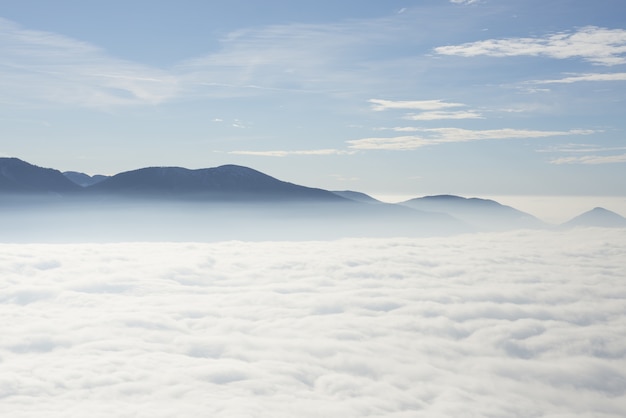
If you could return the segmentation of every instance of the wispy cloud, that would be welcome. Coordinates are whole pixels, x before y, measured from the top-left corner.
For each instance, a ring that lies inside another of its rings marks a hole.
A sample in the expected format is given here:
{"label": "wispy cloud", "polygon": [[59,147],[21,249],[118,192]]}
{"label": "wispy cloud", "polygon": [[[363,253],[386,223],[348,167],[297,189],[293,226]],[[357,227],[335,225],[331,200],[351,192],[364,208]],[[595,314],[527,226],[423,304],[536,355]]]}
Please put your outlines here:
{"label": "wispy cloud", "polygon": [[453,119],[481,119],[485,118],[479,113],[474,111],[455,111],[451,112],[439,111],[433,111],[431,112],[425,112],[417,114],[411,114],[404,116],[404,119],[411,120],[419,121],[423,121]]}
{"label": "wispy cloud", "polygon": [[[581,144],[572,143],[568,144],[554,146],[537,150],[537,152],[544,153],[554,153],[569,154],[569,156],[563,156],[551,159],[549,162],[556,165],[569,164],[595,165],[621,163],[626,162],[626,154],[615,154],[616,151],[625,151],[626,147],[622,146],[611,147],[599,146],[595,144]],[[602,153],[606,155],[597,154]]]}
{"label": "wispy cloud", "polygon": [[373,45],[390,44],[397,42],[398,36],[407,35],[414,30],[402,13],[387,18],[354,20],[322,24],[306,24],[296,23],[243,29],[231,32],[221,39],[219,50],[204,56],[192,58],[176,66],[176,71],[182,73],[191,85],[202,83],[235,87],[239,86],[251,89],[301,92],[334,93],[383,82],[376,69],[381,65],[371,59]]}
{"label": "wispy cloud", "polygon": [[410,113],[405,115],[403,119],[421,121],[426,121],[448,119],[481,119],[482,115],[474,111],[444,111],[447,109],[466,106],[465,104],[445,101],[440,99],[434,100],[402,101],[398,101],[379,99],[371,99],[367,101],[372,104],[371,109],[377,112],[392,110],[422,110],[425,112],[417,113]]}
{"label": "wispy cloud", "polygon": [[0,44],[3,49],[3,64],[0,68],[0,88],[6,98],[11,97],[15,100],[35,100],[92,107],[103,107],[136,104],[158,104],[175,96],[178,91],[178,80],[168,72],[131,62],[110,57],[102,50],[89,44],[49,32],[27,30],[5,19],[0,18]]}
{"label": "wispy cloud", "polygon": [[433,128],[429,129],[415,128],[415,131],[423,132],[423,135],[416,135],[392,137],[380,137],[366,138],[348,141],[350,148],[357,149],[377,149],[400,150],[410,150],[419,148],[425,146],[446,143],[469,142],[473,141],[488,140],[520,139],[527,138],[540,138],[573,135],[586,135],[594,133],[596,131],[588,130],[552,131],[530,130],[506,129],[482,130],[472,130],[456,128]]}
{"label": "wispy cloud", "polygon": [[543,56],[558,59],[580,58],[597,65],[611,66],[626,63],[626,30],[620,29],[609,29],[592,26],[588,26],[573,32],[562,32],[548,35],[542,38],[516,38],[492,39],[455,45],[442,46],[434,49],[436,53],[444,55],[454,55],[467,57],[484,56],[502,57],[517,56]]}
{"label": "wispy cloud", "polygon": [[306,155],[320,156],[335,155],[348,155],[356,153],[350,150],[326,149],[319,149],[317,150],[281,150],[259,151],[247,151],[243,150],[237,151],[230,151],[229,154],[258,156],[267,157],[283,157],[295,155],[299,156]]}
{"label": "wispy cloud", "polygon": [[610,147],[605,147],[599,146],[595,144],[583,144],[571,143],[569,144],[559,145],[545,148],[537,150],[539,152],[547,152],[552,153],[557,152],[578,153],[601,152],[608,152],[613,151],[626,150],[626,146]]}
{"label": "wispy cloud", "polygon": [[94,45],[54,33],[26,29],[8,20],[0,19],[0,46],[3,52],[3,64],[0,68],[0,97],[15,100],[70,104],[81,106],[104,107],[133,104],[157,104],[179,99],[191,99],[211,97],[234,97],[291,92],[313,94],[332,94],[348,91],[361,91],[364,86],[389,85],[391,80],[381,75],[398,65],[393,59],[380,60],[371,58],[381,45],[396,44],[399,39],[413,39],[414,25],[404,13],[376,19],[359,19],[321,24],[306,24],[296,23],[249,28],[233,31],[218,39],[218,47],[205,55],[192,57],[166,69],[154,67],[114,57]]}
{"label": "wispy cloud", "polygon": [[605,164],[626,163],[626,154],[622,154],[618,155],[602,156],[596,155],[576,156],[570,157],[566,157],[556,158],[550,161],[551,164],[561,165],[562,164],[573,164],[596,165]]}
{"label": "wispy cloud", "polygon": [[459,103],[447,102],[443,100],[432,100],[410,101],[398,101],[379,99],[371,99],[367,101],[372,104],[372,110],[377,111],[381,111],[401,109],[432,111],[457,107],[462,107],[466,105]]}
{"label": "wispy cloud", "polygon": [[536,84],[556,84],[558,83],[567,84],[579,82],[609,81],[626,81],[626,73],[589,73],[587,74],[573,75],[559,79],[545,80],[538,80],[530,82]]}

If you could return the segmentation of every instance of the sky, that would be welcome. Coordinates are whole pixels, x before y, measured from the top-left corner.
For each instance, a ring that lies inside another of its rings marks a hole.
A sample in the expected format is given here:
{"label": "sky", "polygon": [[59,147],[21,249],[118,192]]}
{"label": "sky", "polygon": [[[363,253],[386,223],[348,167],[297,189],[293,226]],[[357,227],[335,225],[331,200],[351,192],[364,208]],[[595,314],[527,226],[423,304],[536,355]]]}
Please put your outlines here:
{"label": "sky", "polygon": [[626,7],[621,0],[508,0],[416,0],[295,2],[286,0],[158,1],[0,0],[0,155],[20,158],[43,167],[110,175],[147,166],[215,167],[224,164],[244,165],[293,183],[333,190],[356,190],[375,195],[416,197],[430,194],[568,196],[626,196],[626,107]]}
{"label": "sky", "polygon": [[63,244],[0,244],[0,407],[0,415],[14,418],[135,417],[139,418],[192,417],[429,417],[624,417],[626,413],[626,281],[626,238],[622,230],[592,229],[562,232],[526,231],[421,239],[350,239],[330,241],[274,242]]}

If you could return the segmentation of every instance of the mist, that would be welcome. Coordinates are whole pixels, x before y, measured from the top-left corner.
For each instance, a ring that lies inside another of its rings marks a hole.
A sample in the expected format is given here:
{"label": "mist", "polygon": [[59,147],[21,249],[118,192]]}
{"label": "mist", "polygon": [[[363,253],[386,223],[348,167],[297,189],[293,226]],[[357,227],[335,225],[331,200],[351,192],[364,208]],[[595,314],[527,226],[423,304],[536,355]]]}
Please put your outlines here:
{"label": "mist", "polygon": [[332,202],[290,200],[274,202],[240,200],[230,201],[206,201],[116,197],[110,195],[87,198],[81,195],[74,198],[66,196],[29,195],[7,198],[0,210],[0,242],[28,242],[57,243],[90,242],[176,241],[213,242],[227,240],[309,240],[360,237],[424,236],[445,235],[470,231],[471,227],[445,214],[421,212],[395,205],[366,205],[344,199]]}

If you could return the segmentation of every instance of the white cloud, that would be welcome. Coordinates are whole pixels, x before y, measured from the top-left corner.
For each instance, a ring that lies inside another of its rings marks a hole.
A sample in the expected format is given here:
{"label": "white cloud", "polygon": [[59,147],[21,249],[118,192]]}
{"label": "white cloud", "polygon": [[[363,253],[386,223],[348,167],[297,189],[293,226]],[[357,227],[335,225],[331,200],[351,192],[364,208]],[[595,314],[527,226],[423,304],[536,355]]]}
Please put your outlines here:
{"label": "white cloud", "polygon": [[596,132],[589,130],[550,131],[507,129],[481,130],[472,130],[456,128],[436,128],[426,129],[414,128],[414,130],[423,132],[425,135],[416,135],[393,137],[389,138],[381,137],[366,138],[347,141],[350,145],[350,148],[359,149],[378,149],[401,150],[411,150],[424,146],[445,143],[478,141],[479,140],[494,140],[526,138],[539,138],[572,135],[587,135]]}
{"label": "white cloud", "polygon": [[454,119],[479,119],[483,116],[474,111],[445,111],[444,109],[459,107],[465,107],[466,105],[461,103],[447,102],[443,100],[397,101],[378,99],[371,99],[367,101],[372,104],[372,111],[378,111],[395,110],[397,109],[422,110],[423,112],[415,114],[406,114],[403,119],[414,120],[431,120]]}
{"label": "white cloud", "polygon": [[0,415],[15,418],[85,416],[95,417],[127,416],[156,417],[205,416],[314,417],[411,416],[435,418],[464,415],[471,410],[473,416],[566,416],[618,418],[626,414],[626,316],[623,308],[626,301],[626,238],[622,230],[588,230],[564,232],[519,232],[422,239],[349,239],[321,242],[122,243],[114,244],[0,244],[0,362]]}
{"label": "white cloud", "polygon": [[[617,151],[624,151],[626,147],[605,147],[592,144],[579,144],[571,143],[537,150],[538,152],[557,153],[567,153],[574,156],[559,157],[551,159],[549,163],[558,165],[565,164],[578,164],[589,165],[612,164],[626,162],[626,154],[600,155],[594,155],[589,153],[609,153]],[[588,154],[586,155],[579,155],[581,154]]]}
{"label": "white cloud", "polygon": [[451,3],[458,4],[473,4],[478,2],[478,0],[450,0]]}
{"label": "white cloud", "polygon": [[538,152],[558,152],[579,153],[600,152],[615,151],[622,150],[626,150],[626,147],[604,147],[593,144],[585,144],[569,143],[571,144],[566,144],[539,149]]}
{"label": "white cloud", "polygon": [[372,110],[376,111],[380,111],[400,109],[407,109],[431,111],[456,107],[466,106],[460,103],[452,103],[441,100],[432,100],[410,101],[396,101],[380,99],[371,99],[367,101],[372,104]]}
{"label": "white cloud", "polygon": [[456,119],[482,119],[484,118],[481,114],[474,111],[456,111],[452,112],[438,111],[433,111],[431,112],[424,112],[417,114],[410,114],[405,116],[404,119],[411,120],[424,121],[433,120]]}
{"label": "white cloud", "polygon": [[564,32],[548,35],[542,38],[518,38],[492,39],[456,45],[443,46],[435,48],[436,53],[444,55],[453,55],[471,57],[483,55],[497,57],[520,56],[544,56],[557,59],[581,58],[594,64],[609,66],[626,63],[626,30],[620,29],[609,29],[592,26],[588,26],[573,32]]}
{"label": "white cloud", "polygon": [[567,84],[579,82],[606,81],[626,81],[626,73],[590,73],[586,74],[574,75],[560,79],[546,80],[540,80],[534,81],[531,83],[542,84]]}
{"label": "white cloud", "polygon": [[244,155],[260,156],[277,157],[283,157],[293,155],[345,155],[354,154],[354,151],[333,149],[319,149],[317,150],[282,150],[260,151],[244,151],[246,150],[232,151],[228,152],[229,154]]}
{"label": "white cloud", "polygon": [[596,165],[603,164],[626,163],[626,154],[622,154],[620,155],[610,155],[606,156],[590,155],[583,156],[565,157],[557,158],[550,161],[550,163],[559,165],[564,164],[575,164]]}

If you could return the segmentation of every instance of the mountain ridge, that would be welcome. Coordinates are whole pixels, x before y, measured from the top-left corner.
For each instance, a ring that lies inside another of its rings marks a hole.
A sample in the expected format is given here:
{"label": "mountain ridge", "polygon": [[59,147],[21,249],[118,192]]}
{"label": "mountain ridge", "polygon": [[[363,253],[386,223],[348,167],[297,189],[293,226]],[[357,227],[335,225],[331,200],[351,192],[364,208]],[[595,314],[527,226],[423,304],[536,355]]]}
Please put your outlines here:
{"label": "mountain ridge", "polygon": [[[339,217],[344,220],[354,217],[384,219],[389,222],[419,217],[424,226],[430,222],[434,225],[455,224],[461,229],[462,224],[474,231],[493,231],[520,228],[544,228],[549,226],[534,216],[493,200],[474,197],[468,198],[449,194],[418,197],[394,204],[382,202],[358,191],[333,191],[303,186],[283,181],[251,168],[232,164],[209,168],[191,169],[180,167],[155,166],[126,171],[112,176],[89,176],[83,173],[69,171],[62,173],[57,169],[39,167],[16,158],[2,157],[0,161],[0,195],[45,196],[31,200],[36,203],[50,201],[49,196],[54,196],[55,200],[72,197],[71,202],[85,202],[96,196],[99,202],[118,202],[148,199],[155,199],[173,203],[190,201],[203,202],[253,202],[270,204],[292,202],[325,203],[341,203],[341,210],[334,204],[333,209],[316,206],[320,216]],[[622,225],[626,220],[612,211],[613,216],[603,215],[604,222],[591,220],[595,216],[583,214],[561,225],[566,228],[576,224]],[[591,211],[598,218],[599,207]],[[606,218],[612,218],[614,222],[607,222]],[[5,197],[4,202],[13,202]]]}
{"label": "mountain ridge", "polygon": [[223,199],[234,198],[249,199],[292,199],[338,201],[344,199],[326,190],[302,186],[280,180],[248,167],[230,164],[211,168],[191,169],[180,167],[146,167],[117,174],[86,188],[91,192],[154,197],[185,197]]}
{"label": "mountain ridge", "polygon": [[498,230],[511,229],[512,226],[518,228],[543,228],[547,226],[544,222],[532,215],[509,206],[503,205],[493,200],[478,198],[467,198],[459,196],[447,194],[443,195],[434,195],[415,198],[399,203],[402,205],[421,210],[447,213],[464,222],[475,227],[480,230]]}
{"label": "mountain ridge", "polygon": [[95,175],[91,176],[87,174],[81,172],[73,171],[66,171],[62,173],[62,174],[71,181],[78,185],[82,187],[87,187],[102,181],[108,178],[110,176],[100,175]]}
{"label": "mountain ridge", "polygon": [[13,157],[0,157],[0,191],[7,193],[65,193],[78,191],[80,187],[68,179],[58,170],[50,168],[43,168]]}

